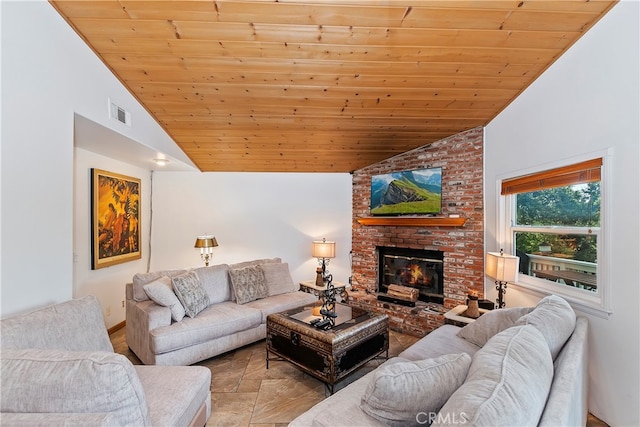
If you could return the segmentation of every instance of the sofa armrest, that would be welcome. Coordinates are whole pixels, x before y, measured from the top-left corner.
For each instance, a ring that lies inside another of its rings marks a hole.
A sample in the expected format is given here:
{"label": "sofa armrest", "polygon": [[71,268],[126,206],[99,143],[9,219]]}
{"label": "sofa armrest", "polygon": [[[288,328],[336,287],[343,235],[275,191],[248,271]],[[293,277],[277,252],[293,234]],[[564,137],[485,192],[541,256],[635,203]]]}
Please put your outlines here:
{"label": "sofa armrest", "polygon": [[16,427],[48,427],[55,425],[70,427],[84,427],[88,426],[107,427],[116,427],[125,426],[111,413],[16,413],[2,412],[0,418],[4,425]]}
{"label": "sofa armrest", "polygon": [[150,343],[151,341],[150,332],[157,328],[171,325],[171,310],[167,307],[161,306],[150,300],[138,302],[132,299],[127,299],[126,304],[126,341],[128,346],[138,357],[144,364],[155,364],[155,357],[151,349]]}
{"label": "sofa armrest", "polygon": [[588,319],[584,316],[577,316],[574,332],[567,341],[554,362],[554,377],[544,411],[539,422],[539,426],[586,426],[588,411]]}

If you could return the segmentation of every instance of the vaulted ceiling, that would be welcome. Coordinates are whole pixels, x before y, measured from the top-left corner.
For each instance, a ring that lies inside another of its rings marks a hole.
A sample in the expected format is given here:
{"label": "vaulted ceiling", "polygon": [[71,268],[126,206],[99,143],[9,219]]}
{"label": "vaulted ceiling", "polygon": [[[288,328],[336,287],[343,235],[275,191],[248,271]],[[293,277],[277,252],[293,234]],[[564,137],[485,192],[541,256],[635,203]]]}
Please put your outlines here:
{"label": "vaulted ceiling", "polygon": [[308,0],[88,1],[51,0],[52,4],[202,171],[349,172],[488,122],[498,114],[616,3],[602,0],[489,0]]}

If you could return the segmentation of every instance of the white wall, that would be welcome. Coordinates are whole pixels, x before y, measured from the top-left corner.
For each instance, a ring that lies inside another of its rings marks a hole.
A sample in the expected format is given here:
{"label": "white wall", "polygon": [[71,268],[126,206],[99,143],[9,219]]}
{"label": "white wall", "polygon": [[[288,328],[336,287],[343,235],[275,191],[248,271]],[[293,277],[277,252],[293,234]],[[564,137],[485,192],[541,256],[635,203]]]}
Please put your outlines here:
{"label": "white wall", "polygon": [[[75,153],[74,205],[73,274],[73,298],[89,295],[95,295],[101,303],[106,325],[109,328],[125,320],[125,311],[123,305],[125,298],[125,284],[131,281],[134,274],[146,271],[150,223],[150,171],[85,150],[76,148]],[[91,168],[96,168],[141,179],[141,239],[142,259],[131,261],[91,271]]]}
{"label": "white wall", "polygon": [[[640,146],[639,53],[639,2],[625,1],[617,5],[527,90],[486,127],[485,149],[486,243],[488,249],[495,250],[497,203],[496,178],[512,171],[525,169],[612,147],[612,183],[610,227],[608,231],[612,245],[606,249],[605,261],[610,268],[613,314],[607,318],[588,315],[590,328],[589,410],[610,425],[629,426],[640,425],[639,412],[640,320],[638,306],[640,301],[638,267],[640,258],[639,245]],[[533,295],[511,285],[507,295],[507,305],[513,306],[534,304],[543,295]],[[492,284],[487,282],[488,295],[495,294]]]}
{"label": "white wall", "polygon": [[[33,1],[1,1],[2,106],[1,205],[2,240],[0,316],[4,317],[74,297],[73,275],[74,217],[74,112],[139,142],[165,148],[169,152],[176,149],[173,142],[66,23],[47,1]],[[128,127],[108,118],[108,98],[116,101],[132,114],[132,126]]]}
{"label": "white wall", "polygon": [[204,265],[197,249],[193,248],[196,236],[204,234],[214,234],[219,245],[213,252],[213,263],[232,263],[258,258],[279,257],[289,264],[294,281],[314,280],[317,261],[311,257],[311,241],[325,238],[336,241],[336,258],[329,263],[335,281],[346,282],[350,274],[349,253],[351,249],[351,174],[239,173],[154,172],[153,179],[152,259],[151,270],[198,266]]}

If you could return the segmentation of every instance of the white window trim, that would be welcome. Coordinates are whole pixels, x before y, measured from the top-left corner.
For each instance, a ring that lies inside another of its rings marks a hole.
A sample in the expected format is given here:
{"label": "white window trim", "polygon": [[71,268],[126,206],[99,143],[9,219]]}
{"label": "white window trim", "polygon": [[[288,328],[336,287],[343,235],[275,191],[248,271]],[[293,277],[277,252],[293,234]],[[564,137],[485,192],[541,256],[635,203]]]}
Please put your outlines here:
{"label": "white window trim", "polygon": [[497,217],[496,229],[498,246],[511,254],[514,247],[513,237],[511,231],[511,222],[512,214],[515,209],[515,196],[501,196],[502,181],[516,177],[530,174],[577,163],[599,157],[603,159],[600,188],[601,194],[601,211],[597,253],[598,264],[597,285],[598,293],[563,285],[558,285],[546,280],[526,275],[519,275],[518,282],[508,285],[513,286],[542,297],[551,294],[562,296],[578,310],[603,318],[607,318],[612,314],[611,303],[611,296],[612,286],[608,259],[610,244],[609,222],[610,202],[609,198],[611,183],[610,170],[612,149],[606,149],[522,170],[518,170],[499,176],[496,181]]}

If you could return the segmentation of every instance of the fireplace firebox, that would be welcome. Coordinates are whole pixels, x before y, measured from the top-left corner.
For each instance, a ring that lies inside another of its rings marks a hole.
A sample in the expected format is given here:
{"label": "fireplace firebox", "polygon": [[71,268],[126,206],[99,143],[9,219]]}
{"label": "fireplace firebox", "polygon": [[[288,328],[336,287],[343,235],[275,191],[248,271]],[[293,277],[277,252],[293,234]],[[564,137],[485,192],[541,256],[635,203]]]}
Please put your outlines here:
{"label": "fireplace firebox", "polygon": [[379,257],[378,270],[379,274],[378,287],[378,293],[382,295],[386,294],[390,285],[398,285],[418,289],[418,300],[428,302],[443,304],[444,300],[443,287],[444,289],[443,266],[444,255],[442,251],[416,249],[392,247],[377,247]]}

